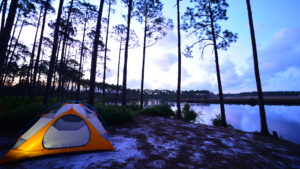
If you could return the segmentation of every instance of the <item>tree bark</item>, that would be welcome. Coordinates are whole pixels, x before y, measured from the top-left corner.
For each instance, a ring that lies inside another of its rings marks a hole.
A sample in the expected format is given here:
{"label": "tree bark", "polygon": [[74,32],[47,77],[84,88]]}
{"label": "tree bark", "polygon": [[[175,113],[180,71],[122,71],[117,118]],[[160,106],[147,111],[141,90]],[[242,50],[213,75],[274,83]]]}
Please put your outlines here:
{"label": "tree bark", "polygon": [[0,34],[0,67],[1,73],[0,71],[0,76],[2,76],[3,70],[3,66],[5,58],[5,57],[7,50],[9,40],[11,32],[11,31],[13,24],[16,13],[17,6],[18,4],[18,0],[12,0],[10,6],[8,16],[7,18],[5,27],[3,29]]}
{"label": "tree bark", "polygon": [[213,19],[213,14],[210,7],[209,12],[210,10],[210,18],[213,40],[214,51],[215,55],[216,69],[218,85],[219,94],[220,104],[221,113],[222,125],[225,127],[227,127],[225,111],[223,95],[221,79],[220,71],[219,66],[218,53],[217,49],[216,38],[214,26]]}
{"label": "tree bark", "polygon": [[102,16],[103,8],[104,4],[104,0],[101,0],[100,2],[98,14],[96,29],[95,39],[94,40],[93,46],[92,59],[91,64],[90,81],[90,85],[89,98],[88,103],[93,106],[94,104],[94,100],[95,86],[96,74],[97,58],[99,42],[100,32]]}
{"label": "tree bark", "polygon": [[[42,24],[42,26],[40,36],[38,49],[36,61],[34,67],[33,79],[32,81],[30,95],[28,96],[33,97],[34,97],[36,88],[36,82],[37,74],[39,66],[40,57],[42,48],[43,37],[46,21],[47,12],[49,8],[49,5],[51,4],[46,4],[44,11],[43,19]],[[49,3],[49,1],[45,2],[48,3]]]}
{"label": "tree bark", "polygon": [[177,91],[177,101],[176,99],[177,105],[177,118],[182,118],[180,103],[181,89],[181,40],[180,23],[180,2],[181,1],[177,0],[177,25],[178,41],[178,74]]}
{"label": "tree bark", "polygon": [[266,118],[266,114],[265,112],[263,96],[261,84],[259,69],[258,61],[258,57],[256,45],[255,33],[253,24],[252,13],[251,9],[250,0],[246,0],[247,4],[248,15],[249,19],[249,24],[251,36],[252,45],[253,53],[254,68],[255,72],[256,81],[258,96],[259,107],[260,113],[261,131],[262,134],[266,135],[270,135],[268,129]]}
{"label": "tree bark", "polygon": [[129,0],[128,8],[127,29],[127,34],[125,46],[124,64],[123,73],[123,78],[122,95],[122,106],[125,107],[126,105],[127,100],[126,96],[127,92],[126,94],[127,84],[127,69],[128,53],[129,40],[130,32],[130,23],[131,19],[132,5],[132,0]]}
{"label": "tree bark", "polygon": [[49,92],[51,86],[51,82],[54,68],[54,64],[57,50],[58,42],[58,38],[59,28],[61,17],[62,9],[64,0],[60,0],[58,12],[57,17],[55,28],[54,34],[54,38],[52,52],[50,61],[49,70],[47,78],[47,82],[46,87],[44,92],[44,96],[43,100],[44,104],[48,104]]}
{"label": "tree bark", "polygon": [[[38,75],[38,79],[37,80],[39,85],[41,82],[40,80],[41,76],[41,71],[39,71]],[[41,60],[43,60],[44,55],[42,53]]]}
{"label": "tree bark", "polygon": [[[57,91],[59,92],[58,94],[58,98],[64,98],[65,94],[64,96],[65,88],[65,75],[66,74],[62,73],[61,84],[60,88],[62,89]],[[66,69],[64,68],[68,61],[68,57],[67,54],[69,51],[69,47],[71,46],[67,45],[65,47],[64,54],[64,58],[62,62],[64,62],[63,67],[63,69]],[[66,70],[62,70],[64,71]]]}
{"label": "tree bark", "polygon": [[122,42],[123,40],[121,35],[120,47],[119,50],[118,65],[117,80],[116,95],[116,106],[118,102],[119,87],[119,76],[120,62],[121,52]]}
{"label": "tree bark", "polygon": [[107,52],[108,41],[109,31],[110,18],[111,6],[111,0],[109,0],[108,18],[107,28],[106,33],[105,48],[104,57],[104,65],[103,80],[102,93],[102,97],[104,104],[105,102],[105,88],[106,72],[106,68]]}

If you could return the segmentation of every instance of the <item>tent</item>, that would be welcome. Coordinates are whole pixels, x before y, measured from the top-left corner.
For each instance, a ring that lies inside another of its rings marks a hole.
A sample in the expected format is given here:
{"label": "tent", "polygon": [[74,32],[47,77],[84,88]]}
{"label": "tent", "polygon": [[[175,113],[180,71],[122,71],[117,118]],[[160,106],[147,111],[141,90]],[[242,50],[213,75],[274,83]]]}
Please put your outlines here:
{"label": "tent", "polygon": [[104,121],[99,121],[98,117],[102,117],[91,107],[89,108],[82,103],[73,102],[71,103],[64,103],[61,107],[42,114],[39,116],[37,121],[25,132],[18,137],[15,143],[0,160],[0,164],[29,158],[62,153],[89,151],[110,150],[114,149],[109,139],[109,135],[108,130],[103,127]]}

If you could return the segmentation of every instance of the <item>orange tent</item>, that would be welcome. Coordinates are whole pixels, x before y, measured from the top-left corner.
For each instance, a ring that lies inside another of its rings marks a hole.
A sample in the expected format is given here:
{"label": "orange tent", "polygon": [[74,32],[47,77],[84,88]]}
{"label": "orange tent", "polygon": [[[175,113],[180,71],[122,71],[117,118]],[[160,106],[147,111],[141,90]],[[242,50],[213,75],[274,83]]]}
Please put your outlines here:
{"label": "orange tent", "polygon": [[108,133],[98,118],[98,114],[94,111],[82,104],[70,103],[65,103],[60,108],[51,111],[46,114],[42,114],[37,122],[32,127],[19,137],[17,141],[14,145],[0,160],[0,165],[18,160],[41,156],[62,153],[76,152],[87,151],[110,150],[114,149],[109,139]]}

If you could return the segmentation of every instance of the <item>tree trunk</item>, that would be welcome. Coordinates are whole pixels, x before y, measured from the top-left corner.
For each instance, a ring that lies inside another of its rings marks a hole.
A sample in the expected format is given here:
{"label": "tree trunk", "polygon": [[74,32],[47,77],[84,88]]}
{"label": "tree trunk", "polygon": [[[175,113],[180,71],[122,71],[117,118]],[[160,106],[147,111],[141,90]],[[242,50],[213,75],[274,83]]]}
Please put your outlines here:
{"label": "tree trunk", "polygon": [[[41,72],[39,70],[38,76],[38,80],[37,78],[38,84],[40,84]],[[43,60],[44,55],[42,53],[41,60]]]}
{"label": "tree trunk", "polygon": [[50,61],[49,70],[47,78],[47,82],[46,87],[44,93],[44,97],[43,102],[46,104],[48,104],[49,92],[51,86],[51,82],[54,68],[54,64],[57,50],[58,42],[59,24],[60,26],[61,15],[62,11],[63,3],[64,0],[60,0],[60,2],[57,17],[55,28],[54,34],[54,38],[52,52]]}
{"label": "tree trunk", "polygon": [[99,42],[100,32],[102,16],[104,1],[105,0],[101,0],[100,2],[98,14],[96,29],[95,40],[94,38],[93,46],[92,59],[91,64],[90,81],[90,85],[89,98],[88,102],[92,107],[94,104],[94,100],[95,86],[96,74],[97,58]]}
{"label": "tree trunk", "polygon": [[251,36],[253,52],[254,67],[256,80],[257,90],[258,94],[258,98],[260,114],[261,129],[261,133],[265,135],[270,135],[269,132],[266,119],[266,115],[264,105],[263,95],[262,90],[260,77],[258,61],[258,57],[256,45],[255,33],[253,24],[252,13],[251,9],[250,0],[246,0],[247,4],[248,14],[249,20],[249,24]]}
{"label": "tree trunk", "polygon": [[146,7],[145,17],[144,30],[143,52],[142,68],[141,82],[141,86],[140,99],[140,108],[143,109],[144,93],[143,94],[144,88],[144,77],[145,61],[146,52],[147,30],[147,19],[148,11],[148,7]]}
{"label": "tree trunk", "polygon": [[12,0],[10,6],[8,16],[7,18],[5,27],[3,29],[0,34],[0,69],[0,77],[2,76],[3,70],[3,66],[5,58],[5,57],[7,50],[9,40],[15,16],[18,3],[18,0]]}
{"label": "tree trunk", "polygon": [[84,27],[83,35],[82,40],[81,48],[80,61],[78,73],[79,73],[78,76],[77,88],[76,95],[76,99],[79,100],[80,100],[80,93],[81,79],[80,79],[82,63],[84,51],[85,36],[86,30],[86,26],[87,20],[85,20]]}
{"label": "tree trunk", "polygon": [[56,79],[56,75],[55,70],[53,76],[52,89],[53,93],[55,93],[55,85]]}
{"label": "tree trunk", "polygon": [[224,102],[223,95],[221,79],[220,71],[219,66],[218,54],[216,40],[215,30],[213,20],[213,14],[210,7],[210,18],[213,40],[214,51],[215,55],[216,69],[218,85],[219,94],[220,104],[221,113],[222,125],[225,127],[227,127],[225,112]]}
{"label": "tree trunk", "polygon": [[108,18],[107,28],[106,33],[105,48],[104,57],[104,65],[103,80],[102,93],[102,97],[104,104],[105,102],[105,88],[106,72],[106,68],[107,52],[108,41],[109,31],[110,18],[111,6],[111,0],[109,0]]}
{"label": "tree trunk", "polygon": [[[65,83],[65,76],[63,72],[61,75],[61,77],[62,77],[60,82],[58,83],[61,83],[60,86],[61,89],[58,89],[58,98],[64,98],[65,94],[64,96],[65,89],[65,85],[64,87]],[[66,57],[68,52],[68,47],[69,47],[67,44],[64,51],[63,50],[61,51],[65,53],[64,54],[63,61],[60,62],[64,62],[66,63],[64,63],[63,64],[63,68],[65,65],[66,64],[67,64],[68,58]],[[65,58],[66,61],[64,61],[64,58]]]}
{"label": "tree trunk", "polygon": [[20,36],[22,32],[23,28],[27,18],[25,18],[22,23],[20,29],[19,33],[14,46],[13,50],[10,55],[12,55],[9,57],[12,57],[14,55],[16,48],[18,44],[18,42],[20,38]]}
{"label": "tree trunk", "polygon": [[0,9],[0,14],[2,10],[2,7],[4,3],[6,0],[2,0],[1,2]]}
{"label": "tree trunk", "polygon": [[178,39],[178,75],[177,92],[177,118],[182,118],[180,103],[181,87],[181,40],[180,23],[180,2],[181,1],[177,0],[177,23]]}
{"label": "tree trunk", "polygon": [[38,49],[36,61],[34,67],[33,79],[32,81],[30,95],[28,96],[33,97],[34,97],[35,93],[36,83],[37,73],[38,71],[40,58],[42,46],[43,38],[44,31],[46,22],[47,11],[49,8],[50,7],[49,4],[45,6],[43,18],[41,31],[40,36]]}
{"label": "tree trunk", "polygon": [[10,41],[9,44],[8,50],[7,51],[5,56],[4,54],[4,63],[2,69],[0,71],[3,72],[3,75],[1,72],[0,74],[2,74],[1,78],[1,82],[3,81],[3,77],[4,72],[6,69],[7,65],[9,61],[10,60],[8,56],[10,55],[10,51],[12,46],[13,39],[15,35],[16,30],[18,21],[19,21],[20,13],[20,9],[17,11],[19,11],[17,17],[16,21],[14,25],[15,25],[13,31],[12,35],[9,41]]}
{"label": "tree trunk", "polygon": [[120,47],[119,50],[118,65],[117,80],[116,95],[116,106],[118,102],[119,85],[119,76],[120,62],[121,52],[122,42],[123,40],[121,35]]}
{"label": "tree trunk", "polygon": [[[60,63],[59,76],[59,80],[58,93],[59,91],[58,95],[59,97],[63,96],[62,94],[64,89],[63,85],[62,82],[63,84],[64,68],[64,57],[65,57],[64,53],[66,45],[67,40],[69,37],[69,31],[67,31],[70,29],[68,29],[65,31],[64,32],[62,48]],[[73,5],[74,0],[71,0],[71,3],[68,11],[67,22],[66,24],[68,28],[70,21],[69,22],[71,14],[71,13]]]}
{"label": "tree trunk", "polygon": [[123,73],[123,78],[122,95],[122,106],[125,107],[126,105],[127,100],[126,96],[127,92],[126,94],[127,82],[127,69],[128,53],[129,40],[130,32],[130,23],[131,19],[132,5],[132,0],[129,0],[128,8],[127,29],[127,34],[125,46],[124,64]]}
{"label": "tree trunk", "polygon": [[[58,64],[58,59],[59,57],[61,44],[62,38],[63,37],[59,36],[57,52],[55,59],[55,63],[54,68],[55,68],[54,72],[54,76],[55,76],[53,84],[55,84],[53,85],[57,84],[57,89],[58,87],[58,82],[59,84],[58,79],[57,77],[56,79],[57,66],[59,63]],[[54,90],[56,89],[56,86],[53,86],[53,93],[58,95],[58,90]]]}
{"label": "tree trunk", "polygon": [[[29,67],[27,71],[25,86],[25,89],[23,91],[23,99],[26,93],[26,90],[27,92],[31,90],[27,90],[28,84],[29,83],[30,73],[33,67],[34,57],[35,54],[33,53],[35,53],[36,43],[38,32],[40,24],[41,15],[42,11],[42,9],[41,9],[38,20],[36,31],[34,41],[32,50],[31,55]],[[29,96],[29,93],[28,94]]]}
{"label": "tree trunk", "polygon": [[1,27],[1,32],[4,28],[5,22],[6,11],[7,5],[7,0],[4,0],[4,2],[3,6],[4,4],[2,14]]}

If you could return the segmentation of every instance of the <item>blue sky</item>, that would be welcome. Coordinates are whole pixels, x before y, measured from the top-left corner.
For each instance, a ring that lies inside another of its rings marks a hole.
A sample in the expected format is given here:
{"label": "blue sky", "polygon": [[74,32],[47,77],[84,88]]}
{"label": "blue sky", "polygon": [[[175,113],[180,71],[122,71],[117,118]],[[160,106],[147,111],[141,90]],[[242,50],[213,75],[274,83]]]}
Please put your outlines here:
{"label": "blue sky", "polygon": [[[251,0],[260,66],[263,91],[275,91],[279,90],[290,91],[299,91],[300,77],[300,11],[300,0],[291,0],[287,1],[279,0]],[[246,4],[246,0],[233,0],[229,2],[228,14],[229,20],[220,23],[222,27],[238,34],[238,40],[226,51],[219,51],[220,59],[221,76],[224,90],[227,93],[233,93],[247,91],[256,91],[256,86],[253,68],[252,51]],[[154,46],[147,48],[145,76],[145,88],[152,89],[165,89],[176,90],[177,86],[177,29],[169,31],[167,37],[162,40]],[[183,58],[182,63],[182,90],[201,90],[206,89],[217,93],[217,81],[215,71],[215,67],[214,56],[209,48],[205,53],[204,57],[200,58],[199,50],[194,50],[194,58]],[[143,26],[133,18],[132,21],[132,27],[137,33],[139,37],[141,46],[140,47],[129,51],[128,68],[128,88],[140,88],[142,53]],[[109,71],[107,77],[107,83],[116,84],[117,72],[117,60],[119,44],[110,38],[108,48],[110,48],[108,65]],[[176,29],[176,9],[174,6],[177,1],[163,0],[164,6],[163,14],[168,18],[172,18]],[[127,10],[123,4],[119,3],[115,6],[116,12],[112,17],[111,26],[122,23],[126,24],[124,19],[122,19],[121,14],[127,14]],[[186,33],[182,32],[182,48],[184,49],[186,45],[192,43],[193,38],[186,38]],[[190,1],[184,0],[181,3],[181,15],[184,14],[186,7],[190,5]],[[86,70],[86,78],[89,78],[89,73],[90,61],[88,58],[84,67]],[[97,70],[100,74],[96,81],[101,81],[101,77],[103,67],[99,65]],[[107,5],[105,5],[103,16],[107,16]],[[58,4],[56,0],[53,7],[57,8]],[[93,0],[92,2],[98,5],[99,1]],[[21,38],[26,39],[25,33]]]}
{"label": "blue sky", "polygon": [[[300,43],[299,39],[300,31],[300,22],[296,22],[300,15],[299,9],[300,1],[295,0],[288,3],[280,0],[252,1],[252,8],[256,34],[263,89],[267,91],[282,90],[299,90],[300,67],[299,57],[300,59]],[[221,74],[224,90],[226,92],[231,92],[252,91],[256,89],[253,68],[252,52],[251,43],[246,6],[246,1],[230,1],[228,11],[229,20],[225,21],[221,23],[224,29],[228,29],[235,33],[238,33],[238,40],[231,47],[228,51],[220,51]],[[209,51],[202,60],[198,55],[199,51],[195,50],[193,59],[183,58],[183,89],[189,90],[206,89],[217,92],[214,57]],[[145,79],[147,88],[166,88],[176,89],[176,67],[177,61],[176,34],[176,30],[173,30],[166,39],[162,40],[159,47],[149,50],[162,50],[165,55],[160,55],[161,60],[168,60],[172,66],[167,66],[166,62],[155,62],[156,67],[171,67],[168,71],[164,70],[159,71],[153,76],[146,74],[146,76],[153,78],[154,84],[149,80]],[[174,8],[174,3],[166,3],[164,13],[175,21],[176,17],[176,8]],[[183,14],[187,6],[190,5],[189,1],[182,1],[181,15]],[[186,39],[184,33],[182,38],[183,40],[182,48],[192,39]],[[149,69],[145,71],[153,73],[156,72]],[[147,55],[149,61],[152,57]],[[166,45],[168,49],[163,49]],[[138,83],[138,78],[135,82]]]}

